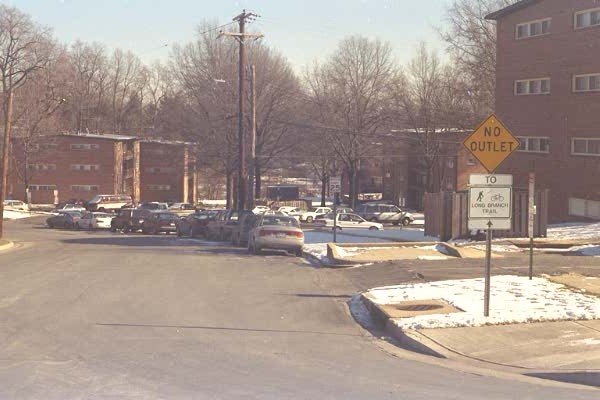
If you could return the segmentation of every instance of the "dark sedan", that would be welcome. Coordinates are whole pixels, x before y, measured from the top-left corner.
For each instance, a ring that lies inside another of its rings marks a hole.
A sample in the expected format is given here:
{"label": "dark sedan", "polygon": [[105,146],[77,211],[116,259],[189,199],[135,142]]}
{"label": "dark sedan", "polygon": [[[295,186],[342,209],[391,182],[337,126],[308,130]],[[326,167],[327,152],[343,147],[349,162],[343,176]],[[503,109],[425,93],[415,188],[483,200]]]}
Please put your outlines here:
{"label": "dark sedan", "polygon": [[82,213],[77,211],[66,211],[64,212],[60,212],[56,215],[51,217],[46,220],[46,223],[49,228],[54,228],[73,229],[78,221],[82,217]]}
{"label": "dark sedan", "polygon": [[185,236],[194,237],[199,236],[206,237],[206,227],[208,223],[211,219],[215,219],[213,215],[207,212],[197,212],[189,215],[180,219],[177,224],[177,235],[181,237],[181,236]]}
{"label": "dark sedan", "polygon": [[144,234],[156,234],[162,232],[168,233],[177,231],[177,223],[179,218],[176,214],[169,212],[153,212],[146,218],[144,220],[141,226],[141,229]]}

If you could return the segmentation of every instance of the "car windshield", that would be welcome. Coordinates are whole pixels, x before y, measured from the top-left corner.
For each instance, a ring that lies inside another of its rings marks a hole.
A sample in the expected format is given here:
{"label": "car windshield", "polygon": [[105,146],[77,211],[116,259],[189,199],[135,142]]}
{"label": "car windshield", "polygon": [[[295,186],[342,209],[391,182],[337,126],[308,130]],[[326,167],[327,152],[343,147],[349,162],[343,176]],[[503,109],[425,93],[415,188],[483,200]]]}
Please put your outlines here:
{"label": "car windshield", "polygon": [[299,227],[298,223],[296,219],[287,217],[269,216],[264,216],[261,222],[261,225],[266,226],[284,226]]}

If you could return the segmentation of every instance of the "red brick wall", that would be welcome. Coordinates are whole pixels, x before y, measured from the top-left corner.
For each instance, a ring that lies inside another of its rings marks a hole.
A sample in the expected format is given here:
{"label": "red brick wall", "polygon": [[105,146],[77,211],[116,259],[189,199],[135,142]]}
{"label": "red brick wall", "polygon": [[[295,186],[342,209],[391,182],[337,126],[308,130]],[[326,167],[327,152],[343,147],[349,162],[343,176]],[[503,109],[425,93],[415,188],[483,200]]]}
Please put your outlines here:
{"label": "red brick wall", "polygon": [[[158,142],[140,142],[140,179],[141,201],[183,201],[183,175],[184,145],[172,144],[166,144]],[[167,185],[171,188],[168,190],[157,190],[151,187],[158,185]],[[157,171],[156,168],[168,168],[170,172],[165,172]]]}
{"label": "red brick wall", "polygon": [[[538,187],[550,189],[550,221],[564,220],[568,218],[568,196],[600,200],[600,157],[578,156],[571,155],[571,137],[600,137],[600,92],[588,93],[572,93],[572,78],[574,74],[600,73],[600,26],[578,30],[574,30],[574,12],[600,6],[600,2],[593,0],[543,0],[534,5],[505,16],[498,21],[498,39],[496,113],[515,135],[550,137],[550,154],[516,153],[498,172],[514,174],[516,186],[525,186],[529,169],[536,170]],[[551,77],[551,93],[547,95],[514,96],[514,80]],[[514,37],[517,23],[552,17],[550,34],[518,40]]]}

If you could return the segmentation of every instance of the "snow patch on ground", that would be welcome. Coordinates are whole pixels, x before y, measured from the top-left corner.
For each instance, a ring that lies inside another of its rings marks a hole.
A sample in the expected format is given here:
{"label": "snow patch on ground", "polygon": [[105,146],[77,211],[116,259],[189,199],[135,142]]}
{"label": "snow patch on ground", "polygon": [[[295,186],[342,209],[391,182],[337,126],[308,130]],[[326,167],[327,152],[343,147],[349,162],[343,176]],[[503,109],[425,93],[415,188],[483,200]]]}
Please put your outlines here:
{"label": "snow patch on ground", "polygon": [[376,304],[392,304],[409,300],[444,300],[464,312],[424,315],[392,320],[396,325],[403,329],[416,329],[461,327],[560,320],[583,320],[600,318],[600,298],[571,291],[563,285],[551,282],[543,278],[534,278],[530,281],[527,277],[507,275],[492,277],[491,286],[490,317],[483,317],[484,301],[484,282],[483,278],[408,284],[370,289],[367,294]]}
{"label": "snow patch on ground", "polygon": [[577,223],[568,223],[549,225],[547,233],[547,238],[552,239],[560,239],[564,240],[571,239],[600,239],[600,222],[596,223],[583,223],[579,222]]}
{"label": "snow patch on ground", "polygon": [[420,260],[426,260],[430,261],[441,260],[446,260],[450,258],[445,256],[441,256],[431,255],[432,256],[426,255],[422,255],[424,256],[418,256],[417,259]]}
{"label": "snow patch on ground", "polygon": [[34,215],[33,213],[25,211],[8,210],[4,210],[3,217],[4,220],[12,220],[19,219],[28,218]]}
{"label": "snow patch on ground", "polygon": [[[520,252],[524,250],[514,245],[492,244],[492,252],[501,253]],[[474,244],[476,245],[472,245],[466,246],[473,249],[482,251],[486,252],[486,245],[484,244]]]}
{"label": "snow patch on ground", "polygon": [[573,346],[586,345],[591,346],[600,345],[600,341],[599,339],[591,338],[585,338],[587,339],[575,340],[569,342],[569,346]]}
{"label": "snow patch on ground", "polygon": [[327,263],[329,260],[327,256],[327,243],[317,243],[313,244],[305,244],[303,247],[303,251],[318,260],[322,263]]}

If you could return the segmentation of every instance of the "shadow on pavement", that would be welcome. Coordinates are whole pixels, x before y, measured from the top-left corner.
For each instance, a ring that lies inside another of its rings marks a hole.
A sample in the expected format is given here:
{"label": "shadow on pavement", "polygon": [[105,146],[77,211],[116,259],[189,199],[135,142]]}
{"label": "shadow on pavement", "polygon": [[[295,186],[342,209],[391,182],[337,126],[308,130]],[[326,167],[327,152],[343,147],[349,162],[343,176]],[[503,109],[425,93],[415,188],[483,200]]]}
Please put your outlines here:
{"label": "shadow on pavement", "polygon": [[346,294],[329,294],[307,293],[301,293],[291,294],[279,293],[276,295],[285,296],[292,296],[306,298],[331,298],[348,299],[352,297],[352,295]]}
{"label": "shadow on pavement", "polygon": [[355,334],[333,332],[311,331],[296,330],[274,329],[250,328],[229,327],[223,326],[205,326],[183,325],[173,325],[151,324],[138,324],[116,323],[95,323],[96,326],[112,327],[149,328],[159,328],[182,329],[196,329],[205,330],[228,331],[253,332],[278,333],[288,333],[311,334],[322,335],[345,336],[350,336],[354,337],[363,335]]}
{"label": "shadow on pavement", "polygon": [[578,384],[596,387],[600,387],[600,372],[591,372],[580,371],[576,372],[563,372],[541,373],[529,373],[524,375],[538,378],[570,383]]}
{"label": "shadow on pavement", "polygon": [[[89,245],[114,245],[121,246],[144,247],[155,247],[159,246],[168,247],[183,247],[198,246],[199,243],[189,240],[177,240],[176,235],[152,236],[134,236],[112,235],[114,236],[99,237],[97,236],[84,238],[66,239],[61,240],[62,243],[70,244]],[[217,242],[215,245],[219,245]]]}

